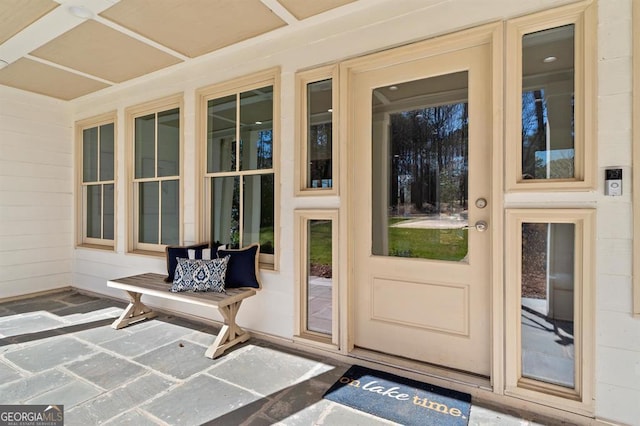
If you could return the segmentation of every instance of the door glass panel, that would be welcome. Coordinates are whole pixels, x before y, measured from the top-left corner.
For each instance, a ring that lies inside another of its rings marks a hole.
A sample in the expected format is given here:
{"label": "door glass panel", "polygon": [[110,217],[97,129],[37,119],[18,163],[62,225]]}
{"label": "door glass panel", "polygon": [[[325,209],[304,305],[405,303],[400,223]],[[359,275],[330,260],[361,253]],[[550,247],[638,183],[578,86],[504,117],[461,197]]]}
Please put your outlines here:
{"label": "door glass panel", "polygon": [[468,230],[462,228],[467,225],[468,211],[468,72],[465,71],[377,88],[372,93],[372,253],[376,255],[456,261],[464,261],[467,255]]}
{"label": "door glass panel", "polygon": [[308,101],[307,110],[308,168],[307,173],[308,179],[307,188],[332,188],[332,182],[332,79],[328,79],[307,84],[307,97]]}
{"label": "door glass panel", "polygon": [[574,178],[574,136],[574,24],[550,29],[524,35],[522,41],[522,179],[563,179]]}
{"label": "door glass panel", "polygon": [[575,225],[571,223],[523,223],[522,228],[521,315],[521,329],[522,377],[528,378],[571,388],[575,388],[574,313],[574,245]]}
{"label": "door glass panel", "polygon": [[307,330],[328,335],[332,335],[332,220],[308,220],[307,225],[307,237],[308,245],[307,262]]}

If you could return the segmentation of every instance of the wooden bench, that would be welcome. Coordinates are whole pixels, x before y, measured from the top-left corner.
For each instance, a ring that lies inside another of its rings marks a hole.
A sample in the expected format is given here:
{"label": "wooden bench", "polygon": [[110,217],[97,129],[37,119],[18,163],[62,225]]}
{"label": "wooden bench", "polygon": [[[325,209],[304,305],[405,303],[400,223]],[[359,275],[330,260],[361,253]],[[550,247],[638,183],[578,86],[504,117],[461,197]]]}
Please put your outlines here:
{"label": "wooden bench", "polygon": [[205,356],[213,359],[221,355],[228,349],[239,343],[247,341],[250,337],[249,333],[238,326],[236,322],[236,316],[243,300],[256,294],[256,290],[251,288],[229,288],[224,293],[210,292],[184,292],[174,293],[169,291],[170,284],[165,282],[163,275],[152,273],[147,273],[138,275],[111,280],[107,282],[108,287],[121,289],[127,292],[131,301],[120,317],[113,322],[112,327],[118,329],[139,321],[156,317],[158,314],[141,302],[142,294],[208,307],[217,308],[224,320],[224,324],[212,345],[205,351]]}

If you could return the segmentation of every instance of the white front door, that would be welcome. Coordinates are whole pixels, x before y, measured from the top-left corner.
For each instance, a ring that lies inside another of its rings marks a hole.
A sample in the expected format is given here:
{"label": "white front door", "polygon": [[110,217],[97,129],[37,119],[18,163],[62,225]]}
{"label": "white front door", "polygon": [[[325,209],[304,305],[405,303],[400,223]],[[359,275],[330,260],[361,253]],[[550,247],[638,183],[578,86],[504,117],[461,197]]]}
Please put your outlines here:
{"label": "white front door", "polygon": [[354,343],[356,347],[482,375],[490,376],[490,281],[491,125],[491,46],[485,44],[398,63],[390,53],[390,64],[377,62],[375,68],[354,73],[350,83],[353,155],[350,165],[353,268]]}

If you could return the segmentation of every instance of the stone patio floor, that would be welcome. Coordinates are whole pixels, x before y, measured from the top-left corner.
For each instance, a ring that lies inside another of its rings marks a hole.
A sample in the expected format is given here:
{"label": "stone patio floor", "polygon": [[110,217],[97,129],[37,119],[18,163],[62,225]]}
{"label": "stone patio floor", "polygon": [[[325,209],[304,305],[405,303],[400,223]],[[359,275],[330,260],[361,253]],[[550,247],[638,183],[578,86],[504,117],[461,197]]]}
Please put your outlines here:
{"label": "stone patio floor", "polygon": [[[391,425],[395,423],[323,399],[322,395],[350,366],[329,358],[280,346],[255,337],[214,361],[203,356],[217,330],[209,325],[162,314],[155,319],[136,324],[120,330],[109,327],[123,310],[125,303],[86,295],[73,291],[65,291],[26,299],[0,303],[0,404],[64,404],[65,425],[231,425]],[[538,424],[521,417],[495,411],[473,404],[469,425],[529,425]]]}

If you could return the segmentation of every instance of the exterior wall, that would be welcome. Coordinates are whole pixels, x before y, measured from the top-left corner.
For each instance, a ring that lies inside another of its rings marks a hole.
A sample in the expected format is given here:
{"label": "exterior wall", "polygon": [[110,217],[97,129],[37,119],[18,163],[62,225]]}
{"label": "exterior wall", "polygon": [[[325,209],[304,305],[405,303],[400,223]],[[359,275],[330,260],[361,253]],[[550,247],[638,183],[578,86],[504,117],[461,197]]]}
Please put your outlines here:
{"label": "exterior wall", "polygon": [[[600,176],[600,188],[597,201],[598,211],[596,301],[596,404],[598,416],[627,424],[638,424],[640,417],[640,320],[632,317],[632,242],[631,167],[632,136],[631,132],[632,60],[632,4],[638,5],[636,0],[601,0],[599,4],[598,47],[599,71],[598,133]],[[624,193],[622,197],[603,197],[604,167],[623,166]]]}
{"label": "exterior wall", "polygon": [[[119,88],[88,96],[72,102],[75,121],[114,110],[118,112],[117,134],[116,241],[115,253],[78,248],[75,252],[74,286],[122,298],[122,293],[106,288],[106,279],[145,271],[163,273],[165,269],[164,259],[125,254],[125,198],[124,108],[178,93],[184,93],[184,158],[185,170],[183,183],[184,199],[184,243],[197,241],[196,218],[196,142],[195,91],[200,88],[277,66],[281,68],[280,222],[280,263],[277,271],[262,271],[263,289],[259,295],[246,301],[237,319],[247,328],[287,338],[293,337],[294,311],[294,271],[293,210],[297,208],[338,208],[341,204],[339,197],[295,197],[294,153],[296,113],[295,106],[295,71],[342,60],[465,28],[564,4],[571,1],[543,0],[533,5],[523,2],[484,2],[456,0],[417,10],[413,1],[371,2],[366,10],[338,17],[329,23],[318,20],[316,25],[300,29],[293,27],[260,41],[249,40],[187,65],[175,67],[125,84]],[[179,306],[174,302],[160,300],[151,302],[156,306],[187,311],[194,314],[208,316],[192,307]],[[461,15],[460,10],[469,11]]]}
{"label": "exterior wall", "polygon": [[60,101],[0,86],[0,298],[26,294],[70,285],[72,266],[72,231],[73,227],[72,208],[72,148],[71,117],[69,106]]}
{"label": "exterior wall", "polygon": [[[276,66],[281,66],[280,247],[281,256],[277,271],[262,271],[263,289],[259,295],[246,301],[237,321],[248,328],[287,338],[293,337],[294,311],[294,270],[293,211],[297,208],[339,208],[343,202],[339,197],[294,197],[295,94],[293,81],[296,71],[461,29],[568,3],[568,1],[541,0],[526,2],[495,0],[453,0],[415,11],[416,2],[398,0],[390,2],[370,2],[370,9],[326,23],[319,19],[313,27],[276,32],[264,41],[248,41],[189,64],[162,71],[101,94],[88,96],[70,103],[71,115],[65,104],[0,88],[0,267],[0,297],[67,285],[121,298],[123,293],[106,288],[107,279],[143,272],[165,272],[164,259],[125,254],[125,195],[124,108],[175,93],[184,93],[184,201],[185,243],[196,242],[196,144],[195,89]],[[566,194],[511,194],[504,199],[507,207],[527,201],[552,206],[596,207],[598,219],[596,297],[596,416],[618,423],[636,424],[640,414],[640,321],[631,317],[632,210],[631,205],[631,0],[599,0],[598,50],[599,96],[598,143],[599,187],[597,192]],[[72,151],[72,122],[114,110],[118,112],[117,135],[116,251],[73,248]],[[624,172],[624,196],[615,198],[603,196],[604,168],[622,165]],[[159,299],[152,304],[206,317],[205,312]],[[73,275],[69,275],[73,258]]]}

